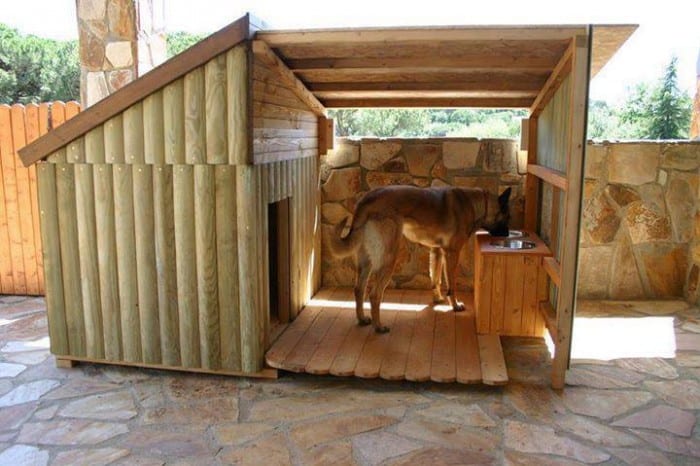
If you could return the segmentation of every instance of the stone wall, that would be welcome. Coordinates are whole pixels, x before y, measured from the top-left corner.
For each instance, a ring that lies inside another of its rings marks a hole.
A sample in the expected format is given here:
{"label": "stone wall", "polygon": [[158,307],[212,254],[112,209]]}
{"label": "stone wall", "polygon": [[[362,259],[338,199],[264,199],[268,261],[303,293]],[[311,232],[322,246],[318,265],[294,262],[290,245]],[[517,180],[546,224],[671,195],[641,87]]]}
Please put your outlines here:
{"label": "stone wall", "polygon": [[[467,187],[481,187],[495,193],[501,192],[509,186],[514,188],[513,201],[517,207],[513,225],[522,226],[523,198],[523,165],[518,167],[517,142],[513,140],[457,138],[445,139],[336,139],[336,148],[321,159],[323,245],[323,286],[353,286],[355,269],[352,259],[335,260],[328,251],[326,241],[333,232],[333,227],[353,212],[356,203],[369,189],[392,184],[408,184],[422,187],[451,185]],[[430,285],[428,249],[406,241],[402,248],[391,286],[399,288],[429,289]],[[473,243],[469,242],[463,254],[458,281],[459,288],[473,288]]]}
{"label": "stone wall", "polygon": [[[588,143],[580,254],[579,297],[586,298],[633,299],[683,296],[696,303],[700,297],[700,142],[670,142]],[[511,140],[441,139],[338,139],[335,149],[321,159],[323,239],[323,281],[325,286],[351,286],[354,282],[354,267],[351,259],[334,260],[326,247],[326,240],[333,232],[333,226],[352,213],[357,201],[371,188],[392,184],[477,186],[496,192],[511,186],[515,187],[516,216],[513,227],[522,226],[523,160],[518,158],[517,143]],[[405,241],[391,286],[402,288],[430,288],[427,249]],[[468,244],[462,257],[458,286],[463,289],[473,287],[473,244]]]}
{"label": "stone wall", "polygon": [[628,299],[684,296],[695,302],[698,298],[698,276],[700,272],[700,218],[695,214],[698,210],[698,170],[700,166],[700,142],[678,142],[672,143],[640,142],[616,143],[589,144],[587,154],[579,271],[579,297],[590,298]]}
{"label": "stone wall", "polygon": [[77,0],[77,10],[79,34],[81,74],[81,102],[84,107],[90,106],[114,92],[164,61],[166,56],[164,25],[163,0]]}

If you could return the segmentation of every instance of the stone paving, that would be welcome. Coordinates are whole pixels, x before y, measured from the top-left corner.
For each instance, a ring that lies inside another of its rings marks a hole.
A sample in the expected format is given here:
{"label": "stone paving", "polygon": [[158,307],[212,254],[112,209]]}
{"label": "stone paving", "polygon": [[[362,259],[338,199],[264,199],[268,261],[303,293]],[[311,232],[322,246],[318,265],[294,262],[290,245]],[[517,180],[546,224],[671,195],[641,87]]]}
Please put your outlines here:
{"label": "stone paving", "polygon": [[700,404],[700,310],[679,301],[653,302],[584,302],[577,317],[648,319],[663,316],[674,327],[677,350],[675,358],[628,358],[609,361],[591,359],[575,361],[567,377],[569,386],[561,393],[549,389],[549,355],[542,339],[506,338],[502,339],[511,382],[504,387],[401,383],[283,374],[276,382],[82,364],[72,369],[58,369],[49,351],[43,299],[0,296],[0,465],[73,465],[86,464],[155,465],[216,464],[285,465],[455,465],[459,464],[562,465],[592,464],[667,465],[699,464],[700,460],[700,434],[695,427]]}

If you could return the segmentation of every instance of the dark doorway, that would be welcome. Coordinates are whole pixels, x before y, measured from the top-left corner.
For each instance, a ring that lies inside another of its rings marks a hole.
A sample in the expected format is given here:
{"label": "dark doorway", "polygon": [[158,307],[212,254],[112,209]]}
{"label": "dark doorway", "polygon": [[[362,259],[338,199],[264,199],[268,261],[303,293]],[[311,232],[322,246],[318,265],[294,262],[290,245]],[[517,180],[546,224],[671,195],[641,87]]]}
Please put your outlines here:
{"label": "dark doorway", "polygon": [[268,262],[270,299],[270,317],[271,329],[280,324],[289,323],[291,303],[290,296],[291,292],[290,253],[289,215],[290,209],[289,197],[268,205],[268,223],[269,227],[268,236],[269,264]]}

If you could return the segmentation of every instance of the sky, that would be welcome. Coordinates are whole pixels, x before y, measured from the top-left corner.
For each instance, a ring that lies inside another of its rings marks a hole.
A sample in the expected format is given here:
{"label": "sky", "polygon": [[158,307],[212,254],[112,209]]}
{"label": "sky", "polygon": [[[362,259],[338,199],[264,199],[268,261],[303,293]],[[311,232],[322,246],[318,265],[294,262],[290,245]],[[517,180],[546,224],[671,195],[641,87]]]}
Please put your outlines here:
{"label": "sky", "polygon": [[[564,0],[501,0],[497,1],[437,0],[422,2],[367,0],[353,0],[341,2],[326,0],[165,0],[165,30],[212,33],[250,11],[273,29],[378,26],[536,24],[638,24],[639,28],[591,83],[591,98],[616,103],[622,102],[628,89],[638,82],[658,80],[674,54],[678,57],[679,86],[693,96],[695,92],[700,40],[700,0],[666,0],[662,2],[647,2],[623,0],[588,0],[584,2],[568,2]],[[24,32],[55,39],[76,39],[75,0],[0,0],[0,21]]]}

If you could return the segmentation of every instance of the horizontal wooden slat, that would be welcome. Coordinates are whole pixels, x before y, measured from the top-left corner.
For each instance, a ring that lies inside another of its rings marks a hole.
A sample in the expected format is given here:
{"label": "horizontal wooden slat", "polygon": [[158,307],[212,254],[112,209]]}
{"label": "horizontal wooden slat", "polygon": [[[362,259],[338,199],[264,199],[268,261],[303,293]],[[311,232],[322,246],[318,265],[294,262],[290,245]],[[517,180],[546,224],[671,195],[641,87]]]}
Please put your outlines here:
{"label": "horizontal wooden slat", "polygon": [[557,261],[555,257],[543,257],[543,267],[554,284],[558,287],[561,285],[560,266],[559,262]]}
{"label": "horizontal wooden slat", "polygon": [[411,85],[415,83],[439,83],[459,82],[468,83],[478,81],[496,81],[511,82],[522,81],[526,82],[531,80],[540,81],[543,85],[550,73],[550,70],[542,70],[528,71],[513,69],[503,69],[496,71],[486,68],[454,69],[448,69],[437,67],[407,67],[403,68],[368,68],[346,69],[322,69],[297,71],[296,75],[311,87],[323,83],[396,83],[401,82]]}
{"label": "horizontal wooden slat", "polygon": [[303,101],[318,115],[325,115],[325,109],[315,96],[308,91],[302,82],[298,80],[282,61],[270,48],[266,43],[259,41],[253,41],[253,49],[256,59],[260,59],[268,66],[278,73],[281,79],[291,85],[296,95]]}
{"label": "horizontal wooden slat", "polygon": [[561,26],[464,26],[460,27],[450,26],[436,27],[366,28],[326,29],[299,31],[259,31],[255,38],[264,40],[268,44],[274,47],[291,44],[354,43],[361,43],[407,41],[427,42],[432,41],[499,40],[562,40],[584,32],[586,27],[579,25]]}
{"label": "horizontal wooden slat", "polygon": [[450,91],[446,90],[436,91],[409,91],[389,90],[387,91],[319,91],[315,92],[316,96],[323,101],[327,100],[344,99],[454,99],[463,99],[467,98],[480,99],[519,99],[523,98],[532,99],[538,94],[534,91],[482,91],[478,90],[472,91]]}
{"label": "horizontal wooden slat", "polygon": [[23,164],[27,166],[54,152],[91,129],[123,111],[152,93],[231,48],[249,36],[249,16],[245,15],[219,31],[207,37],[194,46],[154,69],[82,112],[59,127],[25,147],[20,153]]}
{"label": "horizontal wooden slat", "polygon": [[316,156],[318,155],[318,149],[314,148],[310,149],[286,151],[263,153],[254,152],[254,164],[277,162]]}
{"label": "horizontal wooden slat", "polygon": [[557,187],[563,191],[567,191],[568,187],[568,182],[565,173],[540,165],[532,164],[528,164],[527,171],[553,186]]}
{"label": "horizontal wooden slat", "polygon": [[327,99],[322,102],[328,108],[379,108],[390,107],[447,108],[470,107],[477,108],[525,108],[530,106],[532,99],[524,98],[509,99],[505,98],[414,98],[391,98],[387,99]]}
{"label": "horizontal wooden slat", "polygon": [[255,117],[282,119],[297,121],[316,122],[318,117],[312,112],[269,103],[254,102],[253,107]]}
{"label": "horizontal wooden slat", "polygon": [[310,149],[315,149],[318,145],[318,139],[311,137],[309,138],[276,138],[254,139],[253,143],[255,152],[277,152]]}
{"label": "horizontal wooden slat", "polygon": [[544,83],[538,74],[529,74],[527,79],[523,78],[515,79],[507,74],[481,73],[475,76],[465,75],[462,80],[429,82],[333,82],[311,83],[307,87],[317,95],[321,92],[344,91],[522,91],[539,91]]}

